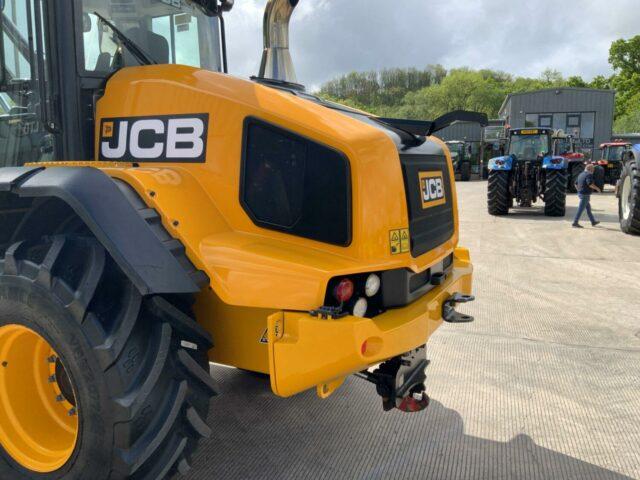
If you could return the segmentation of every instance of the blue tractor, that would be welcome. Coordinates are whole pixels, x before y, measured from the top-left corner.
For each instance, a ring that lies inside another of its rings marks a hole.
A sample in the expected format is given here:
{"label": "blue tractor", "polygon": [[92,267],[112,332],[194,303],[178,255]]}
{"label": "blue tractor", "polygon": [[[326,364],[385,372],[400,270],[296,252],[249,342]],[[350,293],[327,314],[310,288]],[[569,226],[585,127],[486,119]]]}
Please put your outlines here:
{"label": "blue tractor", "polygon": [[491,215],[498,216],[507,215],[516,202],[519,207],[530,207],[540,199],[545,202],[544,213],[550,217],[561,217],[565,216],[567,188],[567,162],[565,158],[553,155],[553,130],[544,128],[527,128],[525,129],[511,129],[508,133],[507,155],[491,159],[488,166],[489,173],[488,186],[488,210]]}

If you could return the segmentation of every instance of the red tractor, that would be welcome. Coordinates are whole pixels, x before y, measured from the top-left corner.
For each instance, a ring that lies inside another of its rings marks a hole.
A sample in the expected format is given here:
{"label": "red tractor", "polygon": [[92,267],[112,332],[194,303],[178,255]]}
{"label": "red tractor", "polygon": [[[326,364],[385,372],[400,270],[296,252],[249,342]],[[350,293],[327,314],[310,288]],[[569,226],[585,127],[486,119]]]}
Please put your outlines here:
{"label": "red tractor", "polygon": [[584,153],[578,152],[574,137],[566,134],[562,130],[554,132],[553,143],[553,155],[562,157],[566,160],[567,168],[567,176],[568,182],[567,191],[575,194],[576,190],[575,185],[579,174],[584,170],[585,161],[585,157]]}
{"label": "red tractor", "polygon": [[624,164],[623,159],[627,153],[632,150],[632,144],[621,140],[619,140],[612,142],[600,145],[601,157],[595,163],[604,169],[604,183],[615,186],[620,178]]}

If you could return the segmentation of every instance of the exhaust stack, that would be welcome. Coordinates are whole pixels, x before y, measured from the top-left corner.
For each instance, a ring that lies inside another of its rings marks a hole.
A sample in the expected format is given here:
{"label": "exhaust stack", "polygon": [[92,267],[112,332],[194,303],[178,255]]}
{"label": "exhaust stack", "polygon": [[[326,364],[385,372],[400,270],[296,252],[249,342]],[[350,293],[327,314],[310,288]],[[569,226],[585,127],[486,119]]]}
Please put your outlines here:
{"label": "exhaust stack", "polygon": [[300,0],[268,0],[264,17],[264,49],[258,78],[268,80],[273,80],[291,83],[298,83],[289,48],[289,25],[292,14]]}

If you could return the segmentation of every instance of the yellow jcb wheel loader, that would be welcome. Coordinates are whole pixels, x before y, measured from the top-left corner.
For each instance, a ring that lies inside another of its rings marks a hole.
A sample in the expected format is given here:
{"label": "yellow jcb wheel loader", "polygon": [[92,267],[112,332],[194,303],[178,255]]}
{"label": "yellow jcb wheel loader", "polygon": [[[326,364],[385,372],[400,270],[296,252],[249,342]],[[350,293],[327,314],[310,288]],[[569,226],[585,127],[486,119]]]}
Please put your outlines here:
{"label": "yellow jcb wheel loader", "polygon": [[458,246],[458,221],[453,169],[448,149],[430,134],[458,119],[486,119],[461,111],[430,122],[379,118],[324,101],[297,84],[288,48],[288,24],[298,0],[268,0],[265,16],[265,51],[259,75],[249,81],[228,76],[223,14],[232,7],[232,0],[0,0],[2,19],[0,35],[0,321],[0,479],[159,479],[188,471],[198,440],[212,433],[206,419],[215,387],[209,372],[210,361],[268,375],[275,395],[288,397],[311,388],[325,399],[353,373],[373,382],[386,410],[420,411],[427,407],[425,343],[443,321],[466,322],[473,319],[454,310],[457,303],[471,300],[472,269],[468,251]]}

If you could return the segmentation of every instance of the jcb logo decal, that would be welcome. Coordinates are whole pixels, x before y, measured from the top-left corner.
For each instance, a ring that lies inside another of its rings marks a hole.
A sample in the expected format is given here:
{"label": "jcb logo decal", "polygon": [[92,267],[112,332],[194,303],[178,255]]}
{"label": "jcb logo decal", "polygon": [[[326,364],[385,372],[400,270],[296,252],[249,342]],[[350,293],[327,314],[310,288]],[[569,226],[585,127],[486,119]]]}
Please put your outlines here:
{"label": "jcb logo decal", "polygon": [[445,192],[443,176],[441,172],[419,172],[420,190],[423,210],[429,208],[445,204],[446,202],[446,194]]}
{"label": "jcb logo decal", "polygon": [[100,160],[107,161],[150,162],[178,162],[201,163],[206,162],[206,148],[208,125],[209,118],[208,114],[194,114],[169,116],[111,118],[103,119],[101,124],[100,147]]}

